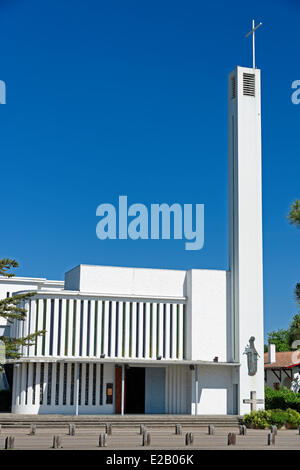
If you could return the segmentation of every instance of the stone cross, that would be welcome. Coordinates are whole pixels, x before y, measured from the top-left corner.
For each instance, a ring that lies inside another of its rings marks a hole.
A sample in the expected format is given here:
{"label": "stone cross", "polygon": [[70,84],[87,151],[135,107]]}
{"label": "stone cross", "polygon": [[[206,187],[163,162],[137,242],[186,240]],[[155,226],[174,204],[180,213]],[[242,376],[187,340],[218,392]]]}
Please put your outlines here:
{"label": "stone cross", "polygon": [[243,402],[245,404],[250,404],[251,407],[251,411],[256,411],[256,405],[259,404],[263,404],[264,402],[264,400],[262,399],[257,399],[256,396],[256,391],[250,391],[250,399],[244,399]]}

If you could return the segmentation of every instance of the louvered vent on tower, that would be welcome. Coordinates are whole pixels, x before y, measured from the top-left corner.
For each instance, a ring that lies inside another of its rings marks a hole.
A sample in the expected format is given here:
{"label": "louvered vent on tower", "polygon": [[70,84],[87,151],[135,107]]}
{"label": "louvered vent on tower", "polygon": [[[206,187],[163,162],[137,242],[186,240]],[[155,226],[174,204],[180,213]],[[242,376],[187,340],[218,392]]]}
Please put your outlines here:
{"label": "louvered vent on tower", "polygon": [[232,76],[231,81],[231,99],[235,99],[236,97],[236,77],[234,76]]}
{"label": "louvered vent on tower", "polygon": [[243,73],[243,95],[255,97],[255,74]]}

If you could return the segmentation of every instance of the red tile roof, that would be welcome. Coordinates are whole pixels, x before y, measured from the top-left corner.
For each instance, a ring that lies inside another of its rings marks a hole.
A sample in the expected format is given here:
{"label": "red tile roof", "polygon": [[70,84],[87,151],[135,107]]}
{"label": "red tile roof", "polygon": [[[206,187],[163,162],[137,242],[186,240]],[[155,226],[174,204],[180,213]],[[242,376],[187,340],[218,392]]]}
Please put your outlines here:
{"label": "red tile roof", "polygon": [[[268,353],[264,353],[264,365],[265,369],[268,368],[287,368],[295,366],[300,364],[300,350],[298,351],[297,351],[276,352],[276,362],[272,363],[268,363]],[[295,355],[295,357],[292,356]]]}

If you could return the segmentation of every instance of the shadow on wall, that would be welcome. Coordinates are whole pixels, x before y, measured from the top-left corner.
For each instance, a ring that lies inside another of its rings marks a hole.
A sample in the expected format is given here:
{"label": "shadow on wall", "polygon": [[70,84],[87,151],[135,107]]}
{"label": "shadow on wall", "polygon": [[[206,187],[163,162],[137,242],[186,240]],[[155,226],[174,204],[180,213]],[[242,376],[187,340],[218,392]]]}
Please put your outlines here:
{"label": "shadow on wall", "polygon": [[12,385],[12,366],[5,366],[5,372],[0,373],[0,412],[10,412],[11,410],[12,394],[11,395]]}
{"label": "shadow on wall", "polygon": [[11,392],[10,390],[0,390],[0,412],[10,412],[11,410],[11,403],[12,399]]}

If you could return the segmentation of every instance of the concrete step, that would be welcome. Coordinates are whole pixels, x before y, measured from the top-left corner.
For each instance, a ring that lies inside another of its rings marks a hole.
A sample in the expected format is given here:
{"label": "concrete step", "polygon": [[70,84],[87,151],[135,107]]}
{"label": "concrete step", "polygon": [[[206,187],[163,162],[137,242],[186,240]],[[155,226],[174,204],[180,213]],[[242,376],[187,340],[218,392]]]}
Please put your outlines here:
{"label": "concrete step", "polygon": [[202,427],[212,425],[219,427],[229,427],[238,426],[242,420],[242,416],[232,415],[201,415],[197,416],[185,415],[126,415],[122,416],[118,415],[81,415],[77,416],[71,415],[36,415],[0,414],[0,424],[4,427],[27,427],[31,424],[35,424],[40,427],[64,427],[71,423],[75,424],[79,427],[93,427],[102,426],[107,423],[111,423],[114,426],[120,427],[125,426],[138,426],[142,424],[155,427],[170,427],[176,424],[187,425],[195,427]]}

